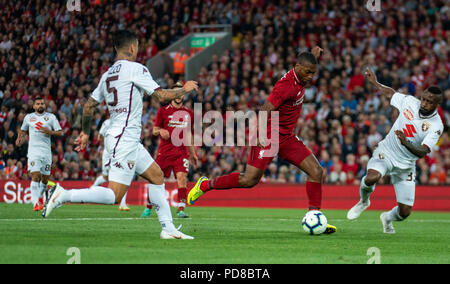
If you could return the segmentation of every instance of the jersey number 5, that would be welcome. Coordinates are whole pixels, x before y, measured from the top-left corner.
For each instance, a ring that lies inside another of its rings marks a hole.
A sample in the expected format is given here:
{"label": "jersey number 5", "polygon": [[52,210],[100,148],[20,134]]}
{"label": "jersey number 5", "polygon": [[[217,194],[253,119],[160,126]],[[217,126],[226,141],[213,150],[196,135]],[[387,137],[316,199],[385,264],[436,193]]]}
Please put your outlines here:
{"label": "jersey number 5", "polygon": [[108,105],[112,106],[116,106],[118,102],[118,98],[117,89],[113,87],[110,87],[110,82],[118,80],[119,76],[117,74],[116,76],[112,76],[107,78],[106,80],[106,84],[108,93],[113,93],[114,97],[114,101],[113,102],[109,102]]}

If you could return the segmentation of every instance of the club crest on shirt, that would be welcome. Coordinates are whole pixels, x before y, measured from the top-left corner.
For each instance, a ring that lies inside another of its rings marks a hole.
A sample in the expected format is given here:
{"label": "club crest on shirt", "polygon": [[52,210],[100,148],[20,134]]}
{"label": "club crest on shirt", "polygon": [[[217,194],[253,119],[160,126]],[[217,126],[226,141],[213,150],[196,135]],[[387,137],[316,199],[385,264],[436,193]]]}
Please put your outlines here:
{"label": "club crest on shirt", "polygon": [[413,114],[412,113],[409,109],[405,109],[403,113],[405,117],[409,120],[413,120],[414,118]]}
{"label": "club crest on shirt", "polygon": [[425,132],[431,127],[429,126],[431,126],[429,122],[425,121],[424,123],[423,121],[422,127],[422,131]]}
{"label": "club crest on shirt", "polygon": [[129,160],[127,163],[130,170],[134,168],[133,167],[135,166],[135,161]]}
{"label": "club crest on shirt", "polygon": [[45,122],[46,121],[49,121],[49,117],[45,116],[47,117],[44,117]]}

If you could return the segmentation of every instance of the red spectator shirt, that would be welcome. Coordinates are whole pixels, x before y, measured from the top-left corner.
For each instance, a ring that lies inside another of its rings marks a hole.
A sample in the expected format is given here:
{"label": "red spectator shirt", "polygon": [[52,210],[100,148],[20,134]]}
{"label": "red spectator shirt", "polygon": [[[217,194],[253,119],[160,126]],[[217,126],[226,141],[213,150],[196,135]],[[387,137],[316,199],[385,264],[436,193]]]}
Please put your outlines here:
{"label": "red spectator shirt", "polygon": [[[159,127],[168,131],[171,137],[167,140],[160,138],[160,144],[158,148],[158,155],[171,156],[188,156],[187,146],[175,146],[172,142],[172,132],[177,128],[185,128],[189,127],[191,132],[192,132],[193,123],[190,123],[193,121],[194,115],[192,111],[184,106],[178,109],[170,104],[160,108],[156,114],[155,123],[154,127]],[[180,119],[174,119],[173,117],[176,112],[181,112],[177,115]],[[179,138],[184,138],[182,134],[180,134]],[[183,133],[182,131],[179,132]]]}
{"label": "red spectator shirt", "polygon": [[[305,88],[301,83],[294,69],[292,69],[285,74],[275,85],[271,93],[267,99],[275,108],[275,111],[279,111],[279,136],[280,142],[294,134],[293,132],[296,126],[301,113],[304,98]],[[268,137],[270,137],[271,115],[269,115],[268,124]]]}

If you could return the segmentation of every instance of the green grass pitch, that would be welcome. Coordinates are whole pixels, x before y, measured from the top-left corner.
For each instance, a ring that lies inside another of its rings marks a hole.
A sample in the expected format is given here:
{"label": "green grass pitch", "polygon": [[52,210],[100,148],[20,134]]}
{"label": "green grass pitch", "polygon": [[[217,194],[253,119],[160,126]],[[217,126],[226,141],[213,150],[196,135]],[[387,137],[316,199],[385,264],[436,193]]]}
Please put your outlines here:
{"label": "green grass pitch", "polygon": [[91,205],[67,205],[55,210],[48,219],[43,219],[39,213],[32,211],[31,205],[0,203],[0,263],[67,263],[75,255],[68,249],[75,248],[79,251],[79,260],[82,264],[95,263],[230,264],[337,263],[365,264],[373,261],[376,256],[379,263],[450,263],[450,213],[414,212],[406,221],[394,223],[397,234],[393,235],[383,234],[379,216],[381,211],[367,211],[356,221],[351,222],[346,219],[346,210],[323,210],[330,223],[338,227],[338,233],[331,235],[309,236],[301,230],[300,222],[306,210],[194,207],[186,209],[192,218],[186,219],[174,219],[175,226],[182,224],[182,232],[195,236],[196,240],[159,240],[159,233],[161,228],[154,212],[150,219],[141,219],[140,215],[143,207],[131,206],[131,212],[119,212],[117,206]]}

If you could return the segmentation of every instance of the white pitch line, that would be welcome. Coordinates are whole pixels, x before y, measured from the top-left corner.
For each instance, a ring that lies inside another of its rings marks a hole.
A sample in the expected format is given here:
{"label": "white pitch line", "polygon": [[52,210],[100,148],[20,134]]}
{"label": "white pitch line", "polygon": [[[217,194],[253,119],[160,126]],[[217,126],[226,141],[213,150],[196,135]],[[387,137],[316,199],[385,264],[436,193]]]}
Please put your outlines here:
{"label": "white pitch line", "polygon": [[[0,219],[0,222],[17,222],[40,221],[112,221],[135,220],[159,220],[155,217],[149,218],[142,218],[136,217],[132,218],[130,217],[128,218],[60,218],[56,219],[50,218],[45,219],[43,218],[13,219]],[[288,219],[280,218],[246,218],[244,219],[239,219],[242,221],[250,221],[254,222],[255,220],[270,221],[277,221],[300,222],[298,218],[292,218]],[[189,218],[177,220],[178,222],[185,221],[194,221],[198,220],[215,221],[227,221],[231,219],[229,218],[199,217],[201,218]],[[450,223],[450,220],[440,220],[412,219],[405,222],[422,223]],[[333,222],[349,222],[351,223],[359,221],[350,221],[346,219],[332,219]],[[360,222],[380,222],[376,219],[372,219],[368,220],[360,220]]]}

